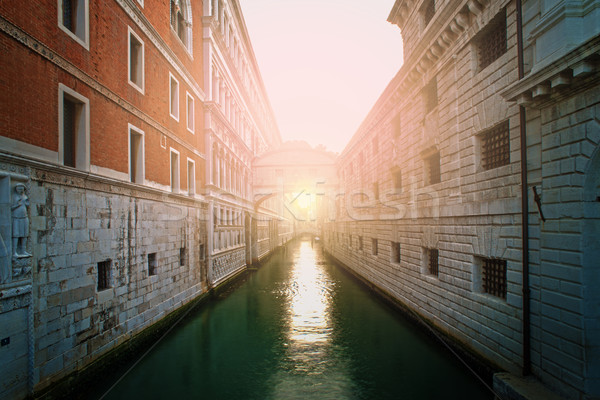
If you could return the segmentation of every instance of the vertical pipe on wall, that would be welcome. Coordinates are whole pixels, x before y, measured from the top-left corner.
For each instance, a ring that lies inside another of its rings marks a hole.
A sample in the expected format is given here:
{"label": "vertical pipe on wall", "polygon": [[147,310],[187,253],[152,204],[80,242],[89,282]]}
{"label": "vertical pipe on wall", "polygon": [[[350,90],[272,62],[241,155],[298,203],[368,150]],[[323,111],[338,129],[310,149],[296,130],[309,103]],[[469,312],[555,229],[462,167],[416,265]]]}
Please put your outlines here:
{"label": "vertical pipe on wall", "polygon": [[[522,280],[522,322],[523,366],[522,371],[523,375],[527,375],[531,374],[531,356],[530,333],[530,299],[529,276],[529,241],[528,218],[528,199],[527,166],[526,114],[524,106],[519,106],[520,145],[521,161],[521,185],[522,207]],[[521,80],[524,76],[523,43],[522,20],[522,4],[521,0],[516,0],[517,24],[518,67],[518,76]]]}

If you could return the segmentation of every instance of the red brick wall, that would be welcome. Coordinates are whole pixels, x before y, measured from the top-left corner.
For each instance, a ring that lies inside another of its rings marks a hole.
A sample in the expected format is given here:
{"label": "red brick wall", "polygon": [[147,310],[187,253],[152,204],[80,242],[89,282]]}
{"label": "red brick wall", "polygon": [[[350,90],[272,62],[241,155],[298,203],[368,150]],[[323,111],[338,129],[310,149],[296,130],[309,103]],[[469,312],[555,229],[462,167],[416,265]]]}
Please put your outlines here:
{"label": "red brick wall", "polygon": [[[89,52],[58,27],[57,0],[45,0],[36,7],[22,7],[13,2],[0,2],[0,13],[6,18],[114,93],[191,146],[204,153],[202,102],[158,50],[115,1],[89,1]],[[187,157],[194,159],[197,167],[196,179],[204,178],[200,171],[201,159],[173,141],[167,140],[166,149],[160,146],[162,133],[98,92],[15,40],[2,33],[0,37],[0,49],[11,56],[0,58],[0,107],[0,135],[58,152],[58,83],[62,83],[90,99],[90,147],[91,165],[128,173],[128,122],[145,131],[145,157],[146,179],[165,185],[170,184],[169,163],[169,146],[180,151],[182,168],[180,173],[181,189],[187,189]],[[168,1],[146,0],[144,8],[139,7],[163,40],[192,75],[199,86],[203,85],[202,46],[202,2],[193,2],[193,56],[189,55],[170,26]],[[128,25],[144,42],[145,91],[143,95],[128,83]],[[180,112],[179,123],[169,116],[169,71],[178,79]],[[187,130],[186,91],[193,95],[195,100],[195,135]]]}

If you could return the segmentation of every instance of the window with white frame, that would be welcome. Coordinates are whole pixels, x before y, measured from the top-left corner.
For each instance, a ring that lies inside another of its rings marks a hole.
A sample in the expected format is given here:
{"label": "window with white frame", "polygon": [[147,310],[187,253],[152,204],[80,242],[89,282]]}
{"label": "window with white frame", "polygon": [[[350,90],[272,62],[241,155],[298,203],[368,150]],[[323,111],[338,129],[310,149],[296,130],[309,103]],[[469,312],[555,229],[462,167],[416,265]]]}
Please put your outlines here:
{"label": "window with white frame", "polygon": [[59,162],[64,165],[86,171],[89,170],[90,156],[89,146],[90,138],[90,133],[89,100],[85,97],[64,85],[59,83]]}
{"label": "window with white frame", "polygon": [[187,185],[188,189],[188,193],[190,196],[194,196],[196,191],[195,190],[195,162],[192,160],[188,158],[187,161],[187,175],[188,183]]}
{"label": "window with white frame", "polygon": [[89,50],[89,0],[58,0],[58,27],[65,32],[71,37],[85,48]]}
{"label": "window with white frame", "polygon": [[170,77],[169,90],[170,92],[169,99],[170,114],[175,120],[179,121],[179,83],[177,79],[170,73]]}
{"label": "window with white frame", "polygon": [[128,82],[135,88],[142,93],[144,93],[144,77],[145,73],[144,68],[144,43],[138,35],[128,26]]}
{"label": "window with white frame", "polygon": [[138,128],[130,124],[129,125],[129,173],[130,181],[134,183],[143,184],[144,182],[145,169],[144,156],[144,132]]}
{"label": "window with white frame", "polygon": [[187,128],[190,132],[194,133],[195,129],[195,109],[194,105],[195,105],[193,96],[186,92],[187,124]]}
{"label": "window with white frame", "polygon": [[170,151],[170,181],[171,191],[174,193],[179,193],[180,187],[180,177],[179,168],[180,170],[179,161],[179,152],[171,148]]}

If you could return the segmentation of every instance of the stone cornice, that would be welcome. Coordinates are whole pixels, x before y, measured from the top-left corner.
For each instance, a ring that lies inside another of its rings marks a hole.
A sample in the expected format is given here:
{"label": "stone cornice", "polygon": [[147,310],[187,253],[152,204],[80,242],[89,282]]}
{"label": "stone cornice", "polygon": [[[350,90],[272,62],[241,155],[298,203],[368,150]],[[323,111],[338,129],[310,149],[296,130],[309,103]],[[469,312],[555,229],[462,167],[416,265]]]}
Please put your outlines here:
{"label": "stone cornice", "polygon": [[186,195],[167,192],[151,187],[115,179],[68,167],[48,163],[38,160],[14,154],[0,152],[0,161],[25,166],[31,168],[31,177],[32,181],[47,182],[62,185],[114,194],[118,194],[138,198],[149,200],[163,201],[174,202],[188,205],[192,203],[205,205],[207,202],[204,198],[192,197]]}
{"label": "stone cornice", "polygon": [[[461,0],[453,4],[445,4],[443,8],[438,10],[409,57],[375,104],[371,112],[360,126],[355,135],[339,156],[344,158],[351,150],[357,141],[356,137],[362,137],[368,134],[369,130],[378,123],[376,119],[391,112],[393,107],[390,105],[396,103],[404,96],[443,59],[447,57],[450,50],[474,22],[472,16],[479,17],[490,4],[490,0]],[[397,0],[387,20],[403,29],[406,21],[415,8],[423,0]]]}
{"label": "stone cornice", "polygon": [[131,114],[135,116],[165,136],[169,138],[198,157],[204,159],[205,155],[170,131],[150,116],[129,102],[118,95],[109,88],[92,77],[82,70],[77,67],[40,41],[35,38],[0,15],[0,32],[4,32],[7,35],[23,45],[30,50],[66,72],[82,82],[103,96]]}
{"label": "stone cornice", "polygon": [[546,97],[557,90],[562,90],[573,84],[575,80],[588,76],[593,73],[597,73],[600,69],[600,35],[585,43],[561,58],[542,68],[536,72],[529,74],[522,79],[509,86],[500,92],[500,95],[509,101],[515,101],[520,105],[528,106],[538,102],[543,102]]}

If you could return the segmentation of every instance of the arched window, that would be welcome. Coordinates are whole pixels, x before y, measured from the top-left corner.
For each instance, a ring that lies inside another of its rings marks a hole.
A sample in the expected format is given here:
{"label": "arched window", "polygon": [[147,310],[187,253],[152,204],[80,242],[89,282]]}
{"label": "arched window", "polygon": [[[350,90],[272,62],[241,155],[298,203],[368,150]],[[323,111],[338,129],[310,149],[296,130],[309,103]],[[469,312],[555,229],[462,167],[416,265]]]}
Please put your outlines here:
{"label": "arched window", "polygon": [[171,27],[175,32],[185,47],[187,51],[191,53],[192,49],[192,15],[189,0],[170,0],[170,21]]}

